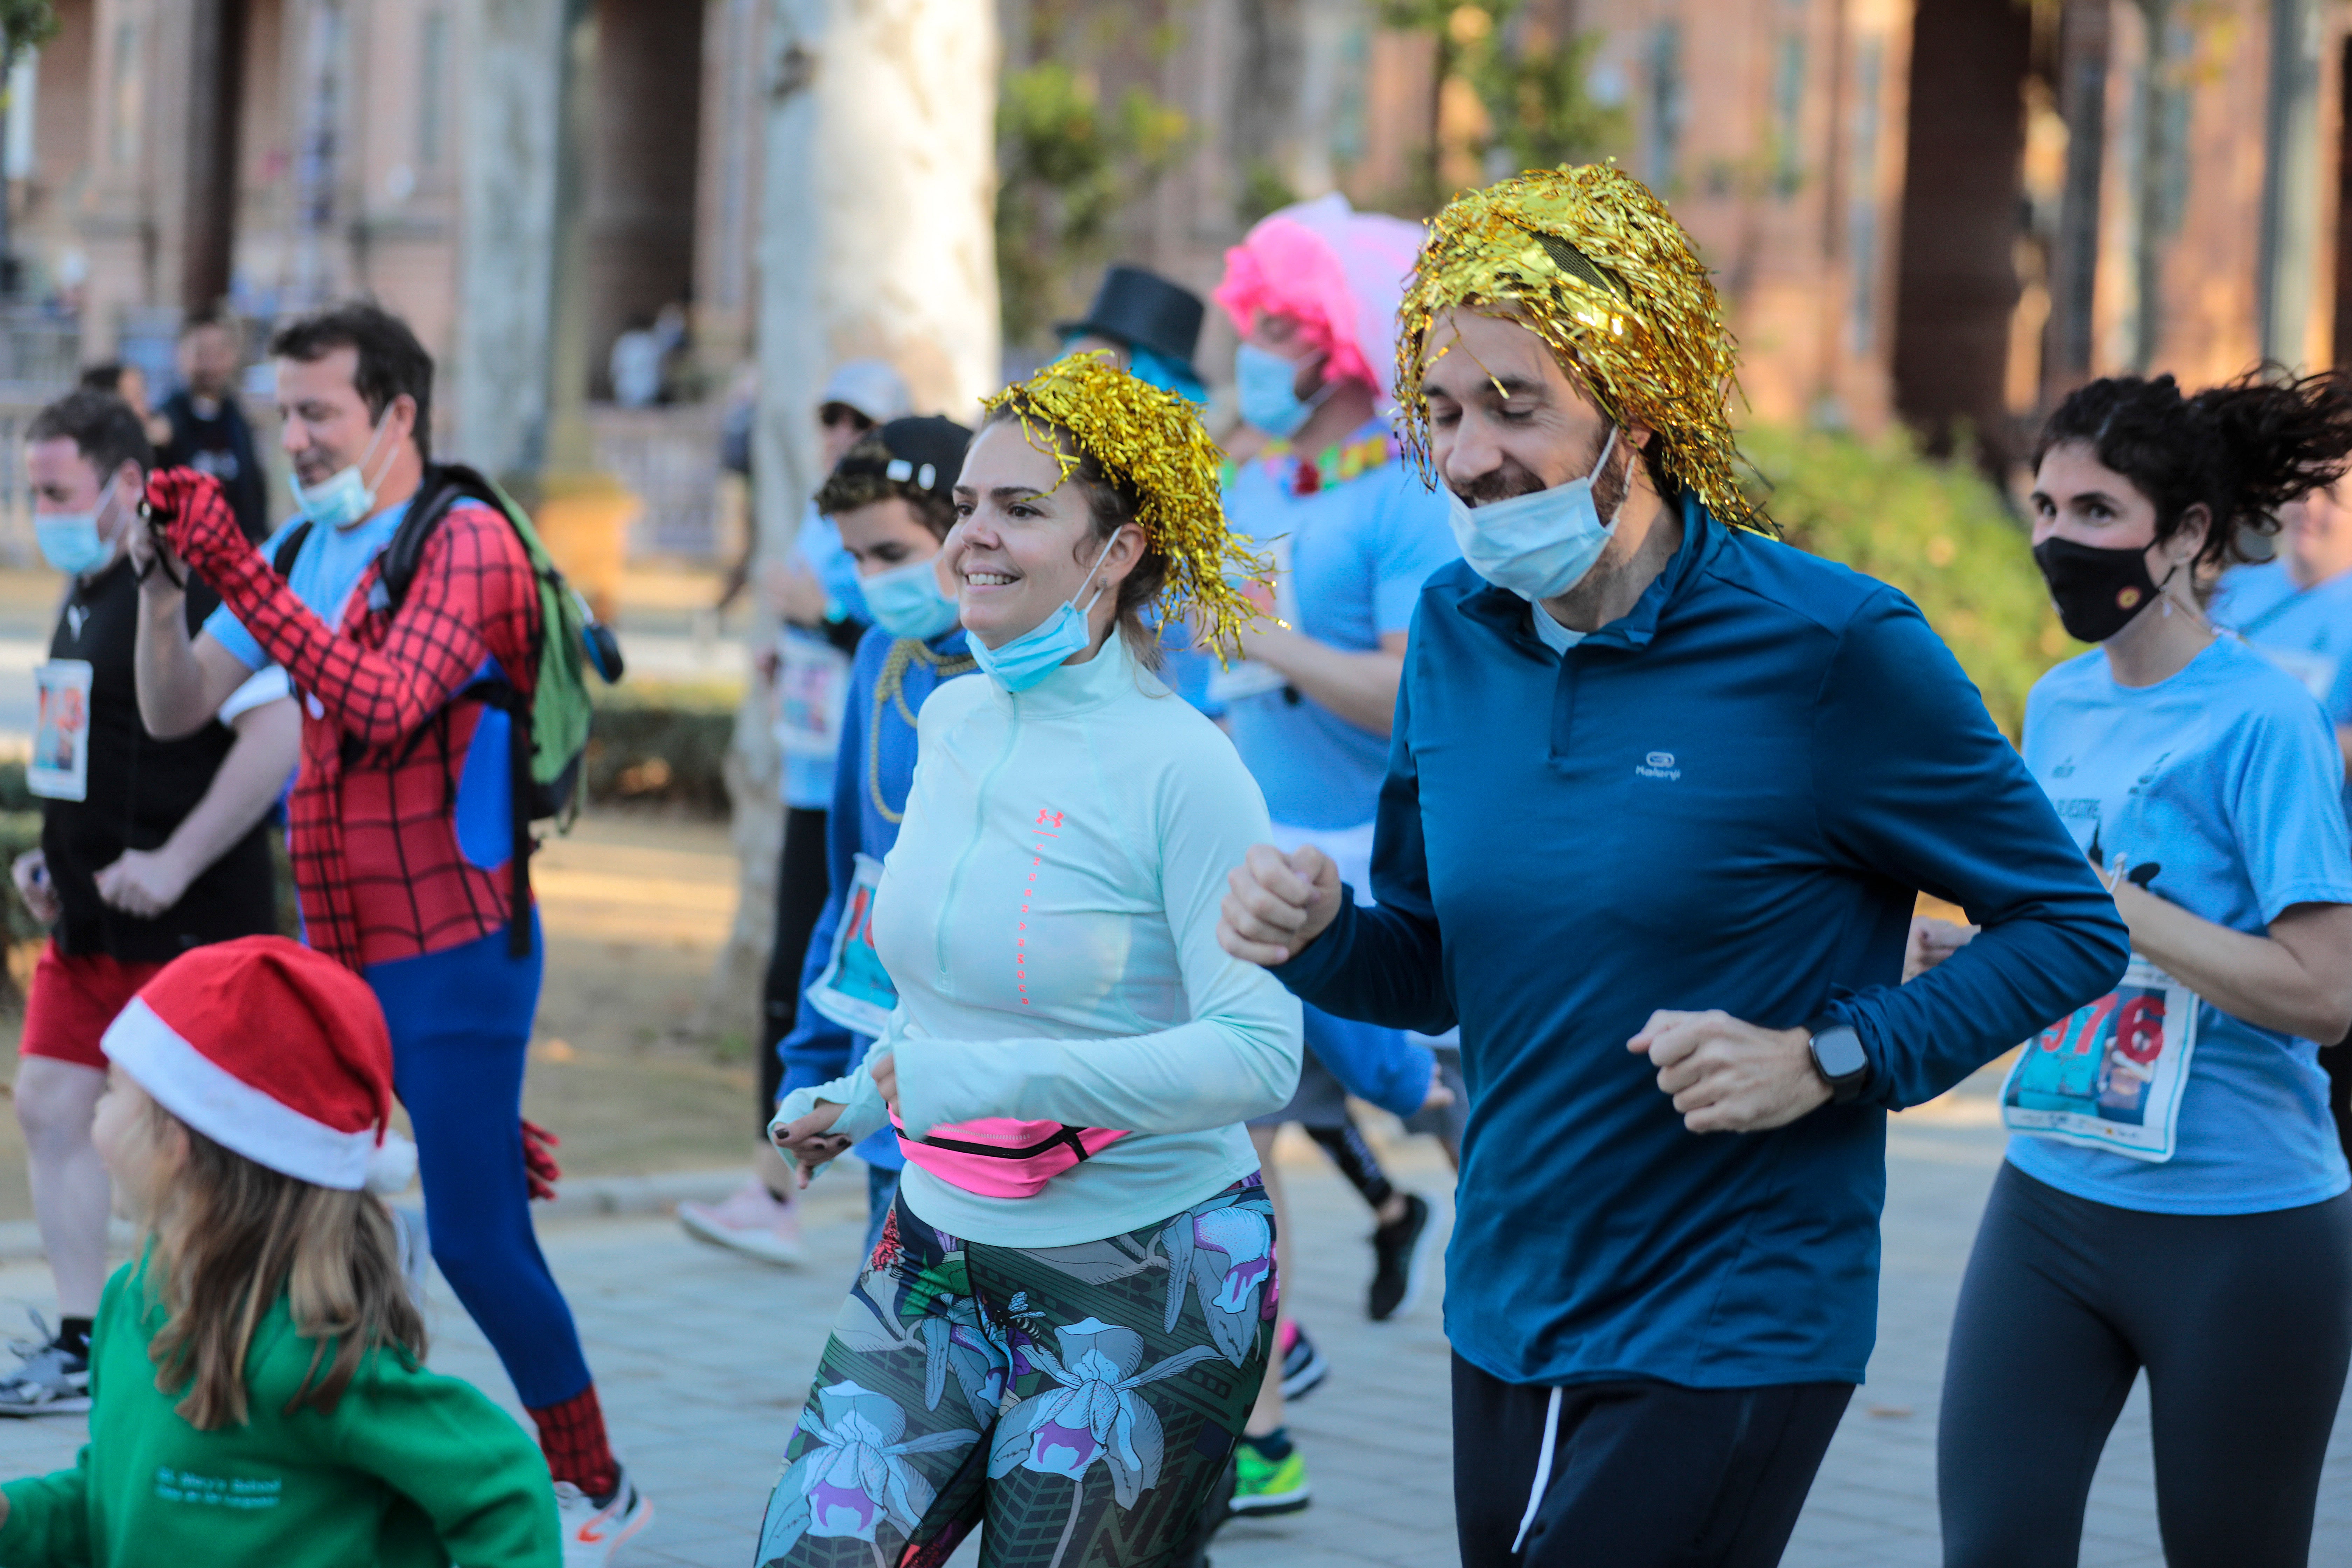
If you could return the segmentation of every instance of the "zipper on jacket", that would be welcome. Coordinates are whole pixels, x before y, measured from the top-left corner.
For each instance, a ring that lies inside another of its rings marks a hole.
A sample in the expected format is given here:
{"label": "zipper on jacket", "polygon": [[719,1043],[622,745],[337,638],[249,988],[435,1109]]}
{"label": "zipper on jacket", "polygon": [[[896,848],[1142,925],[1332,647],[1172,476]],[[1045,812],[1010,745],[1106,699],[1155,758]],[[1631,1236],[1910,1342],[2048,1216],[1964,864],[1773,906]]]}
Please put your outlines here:
{"label": "zipper on jacket", "polygon": [[942,995],[951,994],[946,952],[947,935],[963,874],[982,839],[987,811],[994,781],[1013,754],[1021,726],[1019,697],[1007,694],[1013,715],[1000,753],[982,776],[975,791],[973,828],[955,858],[943,893],[940,917],[935,927],[935,964],[937,987]]}

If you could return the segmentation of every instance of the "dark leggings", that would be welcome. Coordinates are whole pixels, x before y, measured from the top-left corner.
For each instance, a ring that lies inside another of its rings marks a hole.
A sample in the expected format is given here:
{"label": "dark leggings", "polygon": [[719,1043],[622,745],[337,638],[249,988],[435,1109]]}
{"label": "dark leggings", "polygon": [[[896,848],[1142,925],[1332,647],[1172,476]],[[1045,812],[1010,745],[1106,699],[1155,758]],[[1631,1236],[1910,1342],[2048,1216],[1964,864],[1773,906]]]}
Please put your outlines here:
{"label": "dark leggings", "polygon": [[2179,1215],[2121,1209],[2059,1191],[2004,1164],[1993,1187],[1962,1287],[1946,1371],[1937,1457],[1946,1568],[2072,1568],[2077,1562],[2088,1490],[2107,1436],[2140,1369],[2148,1373],[2159,1527],[2169,1568],[2299,1568],[2306,1563],[2321,1469],[2352,1352],[2352,1193],[2295,1209],[2229,1215]]}
{"label": "dark leggings", "polygon": [[758,1136],[764,1142],[779,1100],[784,1068],[776,1047],[794,1027],[801,996],[800,983],[807,946],[829,893],[826,837],[827,812],[790,806],[786,811],[777,881],[773,942],[763,984],[763,1034],[758,1056],[760,1067],[760,1117]]}
{"label": "dark leggings", "polygon": [[1389,1201],[1395,1190],[1351,1118],[1339,1126],[1308,1126],[1306,1130],[1375,1212]]}

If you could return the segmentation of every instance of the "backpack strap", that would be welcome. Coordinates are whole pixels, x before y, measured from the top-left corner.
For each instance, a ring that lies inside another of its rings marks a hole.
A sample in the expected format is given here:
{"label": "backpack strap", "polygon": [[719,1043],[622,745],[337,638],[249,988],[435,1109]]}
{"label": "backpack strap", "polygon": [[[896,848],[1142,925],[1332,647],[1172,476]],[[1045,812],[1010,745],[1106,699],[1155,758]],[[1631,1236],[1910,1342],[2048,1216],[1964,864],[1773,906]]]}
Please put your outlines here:
{"label": "backpack strap", "polygon": [[[530,834],[532,795],[532,708],[511,679],[478,682],[465,689],[508,714],[509,732],[509,773],[512,844],[509,858],[509,955],[527,958],[531,951],[530,856],[537,846]],[[506,518],[504,508],[491,485],[472,468],[452,464],[427,467],[418,493],[378,561],[378,577],[390,609],[395,613],[414,582],[425,544],[446,516],[461,500],[473,500]]]}
{"label": "backpack strap", "polygon": [[280,542],[272,558],[272,567],[280,578],[289,578],[293,565],[314,529],[314,524],[307,518],[296,523]]}

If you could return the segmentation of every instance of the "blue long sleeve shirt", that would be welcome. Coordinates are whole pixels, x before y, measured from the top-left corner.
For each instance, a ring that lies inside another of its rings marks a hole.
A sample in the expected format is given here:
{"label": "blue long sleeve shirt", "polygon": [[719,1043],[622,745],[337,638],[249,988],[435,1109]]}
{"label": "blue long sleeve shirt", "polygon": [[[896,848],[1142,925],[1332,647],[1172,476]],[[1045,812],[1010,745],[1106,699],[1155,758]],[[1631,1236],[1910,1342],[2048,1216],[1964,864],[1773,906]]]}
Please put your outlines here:
{"label": "blue long sleeve shirt", "polygon": [[[872,629],[859,642],[845,709],[827,826],[829,892],[813,932],[801,973],[794,1027],[776,1047],[785,1067],[779,1095],[835,1080],[863,1058],[871,1040],[835,1023],[809,1004],[806,994],[826,968],[859,852],[879,862],[896,844],[919,751],[913,716],[943,679],[939,670],[942,662],[969,668],[966,635],[959,626],[939,636],[902,661],[898,676],[886,684],[883,678],[898,639]],[[906,1163],[894,1132],[885,1130],[866,1139],[853,1151],[860,1159],[884,1169],[899,1170]]]}
{"label": "blue long sleeve shirt", "polygon": [[[1540,1385],[1644,1377],[1699,1387],[1862,1380],[1874,1337],[1886,1110],[1925,1100],[2119,980],[2128,943],[2107,895],[1947,648],[1902,594],[1848,569],[1722,526],[1686,502],[1681,548],[1629,614],[1559,655],[1537,639],[1528,604],[1455,564],[1425,585],[1412,632],[1380,808],[1369,910],[1348,903],[1324,935],[1276,974],[1303,999],[1339,1015],[1435,1033],[1459,1022],[1469,1101],[1445,1312],[1457,1351],[1498,1379]],[[1693,1135],[1627,1041],[1659,1009],[1714,1009],[1775,1029],[1836,1013],[1858,1031],[1873,1068],[1864,1097],[1764,1133]],[[1915,889],[1957,902],[1984,932],[1937,970],[1898,985]]]}

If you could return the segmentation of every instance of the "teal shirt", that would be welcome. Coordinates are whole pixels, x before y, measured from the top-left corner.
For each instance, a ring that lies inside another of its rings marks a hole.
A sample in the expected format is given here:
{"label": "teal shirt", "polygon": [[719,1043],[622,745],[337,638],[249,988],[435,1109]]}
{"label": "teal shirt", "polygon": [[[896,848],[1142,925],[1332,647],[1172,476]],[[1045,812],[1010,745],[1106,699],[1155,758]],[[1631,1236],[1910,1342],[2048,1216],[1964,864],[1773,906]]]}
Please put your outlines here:
{"label": "teal shirt", "polygon": [[92,1338],[90,1437],[72,1468],[5,1484],[9,1515],[0,1530],[0,1564],[28,1568],[560,1568],[560,1531],[551,1479],[536,1445],[513,1420],[469,1384],[420,1369],[401,1353],[381,1351],[365,1358],[331,1415],[307,1406],[289,1415],[286,1405],[310,1375],[315,1342],[296,1334],[288,1300],[281,1296],[255,1333],[247,1361],[248,1419],[243,1426],[200,1432],[173,1409],[185,1392],[160,1393],[148,1346],[167,1320],[163,1305],[149,1298],[145,1258],[118,1269],[104,1290]]}

